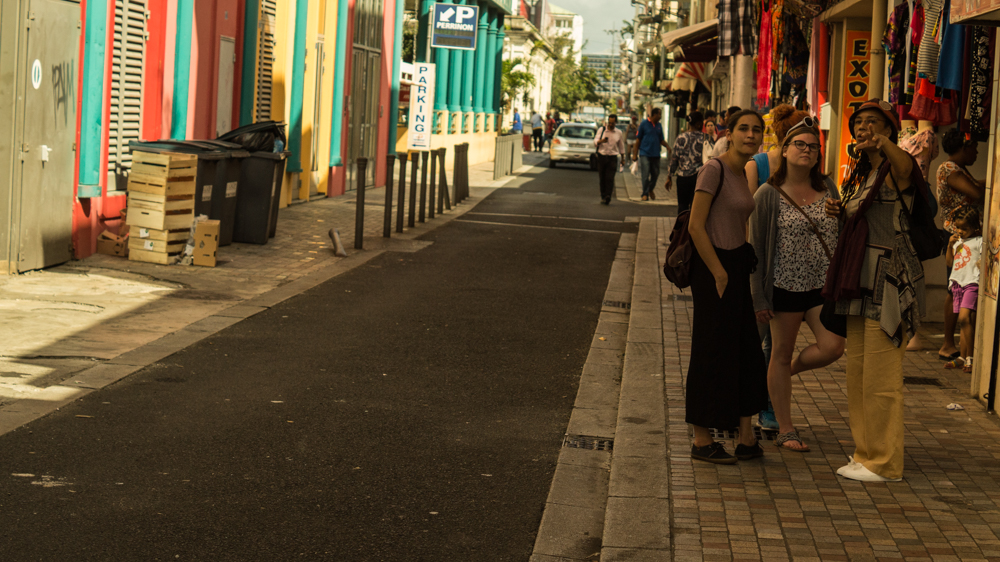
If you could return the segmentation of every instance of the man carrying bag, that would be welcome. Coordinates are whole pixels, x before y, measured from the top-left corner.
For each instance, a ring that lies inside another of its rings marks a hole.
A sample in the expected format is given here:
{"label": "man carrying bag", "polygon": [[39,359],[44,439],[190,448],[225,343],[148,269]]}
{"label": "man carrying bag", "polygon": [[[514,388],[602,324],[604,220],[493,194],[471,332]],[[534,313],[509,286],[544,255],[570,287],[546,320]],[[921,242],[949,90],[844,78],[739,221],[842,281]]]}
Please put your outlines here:
{"label": "man carrying bag", "polygon": [[615,174],[617,173],[619,165],[618,157],[625,154],[624,138],[622,132],[616,128],[617,120],[617,114],[610,114],[607,119],[607,125],[599,129],[595,138],[595,145],[597,149],[597,166],[600,184],[601,203],[609,206],[614,186]]}

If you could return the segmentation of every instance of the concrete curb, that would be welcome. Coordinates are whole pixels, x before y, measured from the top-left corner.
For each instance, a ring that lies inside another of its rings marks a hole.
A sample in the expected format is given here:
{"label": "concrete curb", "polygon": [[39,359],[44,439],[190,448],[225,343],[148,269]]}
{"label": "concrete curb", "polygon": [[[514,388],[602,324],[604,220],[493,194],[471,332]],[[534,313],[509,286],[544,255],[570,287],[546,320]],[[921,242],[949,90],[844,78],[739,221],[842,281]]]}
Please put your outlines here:
{"label": "concrete curb", "polygon": [[[293,297],[303,293],[335,277],[366,263],[385,252],[416,252],[432,243],[415,240],[465,214],[494,191],[517,179],[515,174],[482,187],[470,187],[470,196],[466,201],[427,223],[422,223],[426,228],[417,228],[401,234],[394,233],[391,239],[376,237],[366,238],[365,249],[354,253],[320,270],[234,305],[151,342],[73,375],[60,383],[50,386],[28,398],[22,399],[0,408],[0,436],[56,411],[83,396],[111,385],[144,368],[207,338],[224,329]],[[527,164],[518,169],[517,174],[533,167]]]}
{"label": "concrete curb", "polygon": [[[610,451],[568,447],[564,445],[560,453],[530,562],[555,562],[593,560],[600,556],[609,486]],[[583,369],[577,396],[567,429],[567,436],[585,436],[598,439],[615,440],[618,414],[619,383],[626,345],[636,244],[636,235],[626,233],[621,236],[591,348]]]}

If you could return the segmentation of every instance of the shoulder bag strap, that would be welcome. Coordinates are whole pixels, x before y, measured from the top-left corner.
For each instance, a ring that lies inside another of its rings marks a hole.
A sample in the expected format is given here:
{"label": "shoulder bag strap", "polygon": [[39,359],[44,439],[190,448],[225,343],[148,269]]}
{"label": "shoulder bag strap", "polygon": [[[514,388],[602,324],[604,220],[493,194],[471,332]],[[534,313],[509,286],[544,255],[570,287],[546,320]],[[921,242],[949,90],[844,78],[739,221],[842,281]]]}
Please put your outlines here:
{"label": "shoulder bag strap", "polygon": [[815,222],[801,207],[795,200],[780,187],[774,186],[776,190],[804,216],[809,223],[812,230],[819,240],[829,261],[832,260],[832,254],[819,229]]}

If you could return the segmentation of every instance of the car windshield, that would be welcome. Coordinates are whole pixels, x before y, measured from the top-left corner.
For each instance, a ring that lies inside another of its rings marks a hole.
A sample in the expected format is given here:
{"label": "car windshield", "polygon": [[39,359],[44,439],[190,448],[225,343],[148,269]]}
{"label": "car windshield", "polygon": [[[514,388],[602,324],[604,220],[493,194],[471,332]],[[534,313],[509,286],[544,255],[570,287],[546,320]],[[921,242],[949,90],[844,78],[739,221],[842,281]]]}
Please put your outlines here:
{"label": "car windshield", "polygon": [[557,136],[572,139],[585,139],[590,140],[594,138],[596,133],[595,129],[588,127],[567,127],[563,126],[558,131]]}

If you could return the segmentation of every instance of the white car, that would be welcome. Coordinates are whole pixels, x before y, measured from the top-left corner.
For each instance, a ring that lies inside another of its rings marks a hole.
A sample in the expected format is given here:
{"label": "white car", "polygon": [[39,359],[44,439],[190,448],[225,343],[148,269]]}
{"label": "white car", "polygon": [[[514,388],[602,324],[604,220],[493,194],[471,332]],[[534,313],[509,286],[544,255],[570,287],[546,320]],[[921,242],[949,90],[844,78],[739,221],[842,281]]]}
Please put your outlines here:
{"label": "white car", "polygon": [[596,125],[587,123],[563,123],[556,130],[551,141],[549,155],[550,155],[549,168],[555,168],[557,162],[588,164],[592,169],[596,169],[596,160],[592,157],[596,152],[594,140],[598,129]]}

